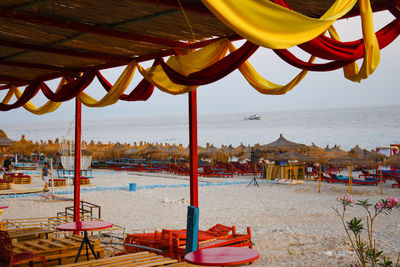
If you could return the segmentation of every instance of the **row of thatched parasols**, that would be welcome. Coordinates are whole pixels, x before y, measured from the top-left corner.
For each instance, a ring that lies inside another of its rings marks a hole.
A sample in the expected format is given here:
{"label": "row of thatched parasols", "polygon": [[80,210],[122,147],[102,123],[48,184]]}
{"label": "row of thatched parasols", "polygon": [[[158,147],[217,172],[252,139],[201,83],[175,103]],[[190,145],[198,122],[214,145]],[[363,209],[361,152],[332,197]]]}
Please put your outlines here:
{"label": "row of thatched parasols", "polygon": [[[394,156],[385,160],[386,156],[377,152],[361,149],[358,145],[347,152],[343,150],[338,146],[322,148],[315,145],[308,146],[290,141],[281,136],[278,139],[266,145],[245,146],[241,144],[237,147],[223,145],[220,149],[208,143],[206,147],[198,147],[198,158],[202,160],[206,160],[227,162],[235,158],[241,161],[250,159],[252,151],[256,153],[258,157],[266,160],[281,161],[293,161],[295,160],[311,164],[316,162],[338,166],[343,166],[356,165],[374,167],[383,164],[400,166],[400,156]],[[178,158],[189,159],[189,149],[181,145],[157,144],[153,144],[143,143],[131,145],[130,144],[112,143],[104,144],[100,142],[96,143],[93,140],[89,143],[84,143],[83,155],[91,155],[94,160],[118,159],[123,157],[162,160],[173,158]],[[39,154],[42,153],[48,156],[57,156],[60,150],[61,144],[57,138],[55,141],[33,142],[25,139],[24,134],[20,140],[15,142],[7,147],[7,152],[14,154],[25,155],[29,156],[33,153]]]}

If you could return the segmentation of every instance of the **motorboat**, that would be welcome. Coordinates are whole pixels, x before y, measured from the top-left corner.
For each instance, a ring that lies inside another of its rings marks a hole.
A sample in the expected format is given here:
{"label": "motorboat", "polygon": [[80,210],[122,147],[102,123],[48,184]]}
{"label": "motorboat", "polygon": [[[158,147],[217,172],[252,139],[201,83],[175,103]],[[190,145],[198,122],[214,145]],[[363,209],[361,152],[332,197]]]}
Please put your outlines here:
{"label": "motorboat", "polygon": [[261,116],[259,115],[253,114],[255,115],[248,116],[250,117],[246,117],[243,119],[248,120],[260,120]]}

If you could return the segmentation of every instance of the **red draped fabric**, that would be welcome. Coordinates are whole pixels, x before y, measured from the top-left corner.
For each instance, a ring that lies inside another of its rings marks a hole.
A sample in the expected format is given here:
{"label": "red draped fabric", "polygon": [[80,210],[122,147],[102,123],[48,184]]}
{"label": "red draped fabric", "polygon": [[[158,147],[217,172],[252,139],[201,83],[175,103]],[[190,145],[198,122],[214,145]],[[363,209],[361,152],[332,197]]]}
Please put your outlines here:
{"label": "red draped fabric", "polygon": [[[286,50],[275,51],[283,60],[292,65],[306,70],[323,71],[333,70],[359,59],[364,56],[364,44],[363,39],[350,42],[342,42],[326,36],[321,35],[316,38],[298,46],[303,50],[317,57],[329,60],[335,60],[335,61],[323,64],[314,64],[302,61]],[[395,19],[390,23],[376,33],[380,49],[382,49],[388,45],[396,39],[400,33],[400,19]],[[285,0],[273,0],[273,2],[289,9],[291,9]]]}
{"label": "red draped fabric", "polygon": [[20,98],[13,104],[6,104],[0,103],[0,111],[6,111],[17,108],[21,107],[37,94],[40,88],[41,88],[43,84],[42,82],[38,80],[34,80],[30,85],[26,87]]}
{"label": "red draped fabric", "polygon": [[[145,79],[143,78],[140,82],[130,94],[124,94],[119,97],[120,100],[129,101],[145,101],[149,99],[154,91],[154,85],[149,82]],[[106,79],[99,71],[98,72],[97,70],[96,75],[99,81],[103,87],[107,92],[111,89],[112,85]],[[155,66],[159,64],[159,60],[155,60],[153,64],[153,66]]]}
{"label": "red draped fabric", "polygon": [[221,79],[233,71],[244,62],[257,50],[259,46],[253,44],[248,41],[238,49],[222,59],[206,68],[200,71],[194,72],[186,76],[179,73],[166,64],[161,58],[160,63],[164,71],[170,80],[175,83],[190,86],[203,85],[211,83]]}
{"label": "red draped fabric", "polygon": [[289,51],[285,49],[281,49],[283,50],[274,50],[275,53],[283,60],[289,64],[293,66],[304,70],[315,71],[330,71],[334,70],[339,69],[351,63],[351,61],[343,61],[337,60],[325,63],[311,63],[303,61],[302,60],[298,58]]}
{"label": "red draped fabric", "polygon": [[75,80],[69,77],[65,77],[69,80],[69,83],[62,86],[58,93],[53,93],[49,87],[43,82],[42,90],[45,96],[50,100],[56,102],[62,102],[70,100],[75,97],[90,85],[94,78],[96,74],[96,69],[90,69],[89,71],[85,72],[82,76]]}

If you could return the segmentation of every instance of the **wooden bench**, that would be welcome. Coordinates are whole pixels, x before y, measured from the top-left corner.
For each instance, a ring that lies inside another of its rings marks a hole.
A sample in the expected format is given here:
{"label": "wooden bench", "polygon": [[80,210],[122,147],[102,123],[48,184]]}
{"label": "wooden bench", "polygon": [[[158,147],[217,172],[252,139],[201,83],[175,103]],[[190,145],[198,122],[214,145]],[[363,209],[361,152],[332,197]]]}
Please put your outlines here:
{"label": "wooden bench", "polygon": [[1,180],[0,181],[0,190],[4,190],[11,189],[11,185],[9,181]]}
{"label": "wooden bench", "polygon": [[170,265],[178,262],[177,260],[166,257],[152,253],[148,252],[139,252],[137,253],[129,254],[98,260],[92,260],[92,261],[76,263],[76,264],[63,265],[64,267],[87,266],[139,266],[137,267],[144,266],[148,267],[153,266],[166,266],[170,267],[175,266],[175,267],[180,266],[194,266],[192,265]]}
{"label": "wooden bench", "polygon": [[[90,185],[90,179],[87,177],[80,177],[80,185]],[[73,183],[75,184],[75,179]]]}
{"label": "wooden bench", "polygon": [[16,240],[23,239],[47,237],[49,233],[53,232],[53,230],[47,228],[35,227],[29,227],[27,228],[21,228],[8,230],[8,233],[11,239],[18,239]]}
{"label": "wooden bench", "polygon": [[[53,179],[54,183],[54,187],[57,187],[66,186],[66,179],[62,179],[56,178],[58,179]],[[50,180],[49,178],[49,186],[51,186],[52,182],[51,178]]]}
{"label": "wooden bench", "polygon": [[13,180],[13,183],[16,184],[31,184],[31,177],[28,175],[24,175],[18,174],[20,175],[16,175],[12,176]]}
{"label": "wooden bench", "polygon": [[[53,266],[57,264],[68,264],[73,262],[77,254],[83,237],[72,235],[65,238],[59,238],[51,237],[47,239],[46,238],[36,239],[25,241],[13,242],[13,250],[17,253],[26,251],[30,251],[39,256],[44,256],[48,265]],[[99,258],[104,258],[104,250],[100,246],[100,240],[91,240],[93,247]],[[81,255],[79,261],[86,261],[86,250],[82,249]],[[93,255],[89,252],[89,257],[93,260]]]}

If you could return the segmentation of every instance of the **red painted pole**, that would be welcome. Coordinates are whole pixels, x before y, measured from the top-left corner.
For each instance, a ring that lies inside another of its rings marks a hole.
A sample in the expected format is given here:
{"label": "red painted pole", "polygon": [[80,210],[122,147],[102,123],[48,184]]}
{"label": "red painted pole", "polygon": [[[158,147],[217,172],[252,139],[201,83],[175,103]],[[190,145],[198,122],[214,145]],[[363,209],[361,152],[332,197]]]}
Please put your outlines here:
{"label": "red painted pole", "polygon": [[80,180],[81,158],[81,101],[77,98],[76,97],[75,114],[75,158],[74,189],[74,222],[80,221]]}
{"label": "red painted pole", "polygon": [[197,95],[196,90],[192,90],[194,91],[189,92],[189,130],[190,134],[189,138],[190,154],[190,204],[193,206],[198,207],[198,172],[197,137]]}

